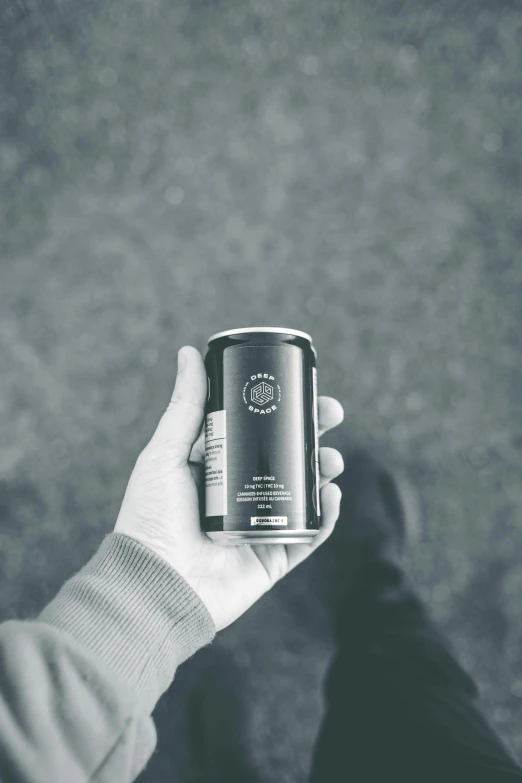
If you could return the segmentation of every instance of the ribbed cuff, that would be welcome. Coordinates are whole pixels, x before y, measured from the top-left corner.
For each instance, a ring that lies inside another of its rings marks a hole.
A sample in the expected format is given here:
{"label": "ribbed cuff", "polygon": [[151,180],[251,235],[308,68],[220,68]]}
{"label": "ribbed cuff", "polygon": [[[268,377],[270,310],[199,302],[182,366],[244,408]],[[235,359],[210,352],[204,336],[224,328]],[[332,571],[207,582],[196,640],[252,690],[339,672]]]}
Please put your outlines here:
{"label": "ribbed cuff", "polygon": [[109,533],[103,540],[98,550],[82,569],[68,580],[36,619],[53,625],[69,633],[122,677],[125,682],[135,690],[137,698],[150,713],[158,700],[172,682],[176,668],[199,649],[213,641],[216,631],[211,615],[195,591],[175,569],[145,545],[122,533]]}

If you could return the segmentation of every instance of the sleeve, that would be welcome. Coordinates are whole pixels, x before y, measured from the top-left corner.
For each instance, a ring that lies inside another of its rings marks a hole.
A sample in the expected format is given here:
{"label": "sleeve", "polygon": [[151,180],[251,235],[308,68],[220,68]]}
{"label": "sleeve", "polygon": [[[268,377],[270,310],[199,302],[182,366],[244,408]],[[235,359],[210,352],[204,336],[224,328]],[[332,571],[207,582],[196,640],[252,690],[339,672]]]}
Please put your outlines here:
{"label": "sleeve", "polygon": [[89,562],[66,582],[55,597],[34,620],[8,620],[0,625],[0,780],[15,783],[124,783],[134,780],[145,767],[157,744],[156,730],[150,715],[160,697],[170,686],[177,667],[215,637],[215,625],[204,603],[178,572],[146,546],[123,533],[109,533]]}

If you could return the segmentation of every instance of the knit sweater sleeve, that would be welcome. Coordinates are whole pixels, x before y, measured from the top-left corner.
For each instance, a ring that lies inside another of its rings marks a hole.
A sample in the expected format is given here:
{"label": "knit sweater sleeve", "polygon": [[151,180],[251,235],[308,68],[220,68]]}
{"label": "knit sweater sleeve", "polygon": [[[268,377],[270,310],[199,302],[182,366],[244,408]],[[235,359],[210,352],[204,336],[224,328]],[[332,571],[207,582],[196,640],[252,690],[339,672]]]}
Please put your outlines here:
{"label": "knit sweater sleeve", "polygon": [[126,783],[135,779],[145,767],[156,745],[157,737],[151,714],[157,701],[171,684],[177,667],[215,637],[215,625],[205,605],[181,575],[145,545],[122,533],[109,533],[89,562],[66,582],[53,599],[34,620],[8,620],[0,625],[0,779],[17,783],[114,783]]}

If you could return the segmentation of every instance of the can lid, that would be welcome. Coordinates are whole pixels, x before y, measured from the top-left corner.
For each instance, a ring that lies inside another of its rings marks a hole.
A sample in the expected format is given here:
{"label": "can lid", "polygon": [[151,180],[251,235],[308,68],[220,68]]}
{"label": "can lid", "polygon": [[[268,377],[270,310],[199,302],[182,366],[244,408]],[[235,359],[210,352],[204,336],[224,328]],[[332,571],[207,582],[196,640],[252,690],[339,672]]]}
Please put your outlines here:
{"label": "can lid", "polygon": [[312,337],[308,334],[302,331],[283,327],[247,327],[245,328],[241,328],[223,331],[215,334],[209,338],[208,343],[218,338],[229,335],[257,332],[286,333],[302,337],[306,339],[312,344]]}

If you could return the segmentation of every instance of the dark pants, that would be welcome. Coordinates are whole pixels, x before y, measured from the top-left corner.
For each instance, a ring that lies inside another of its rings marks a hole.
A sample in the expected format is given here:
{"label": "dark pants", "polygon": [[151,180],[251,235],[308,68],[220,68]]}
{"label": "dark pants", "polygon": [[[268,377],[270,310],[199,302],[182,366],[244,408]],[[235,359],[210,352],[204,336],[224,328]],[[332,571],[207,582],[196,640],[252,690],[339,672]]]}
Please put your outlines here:
{"label": "dark pants", "polygon": [[472,680],[457,663],[446,641],[433,625],[399,567],[389,562],[374,560],[361,567],[355,583],[343,605],[337,619],[339,646],[328,672],[325,685],[326,712],[316,744],[310,783],[354,782],[441,783],[479,783],[522,780],[522,773],[477,708],[477,690]]}

